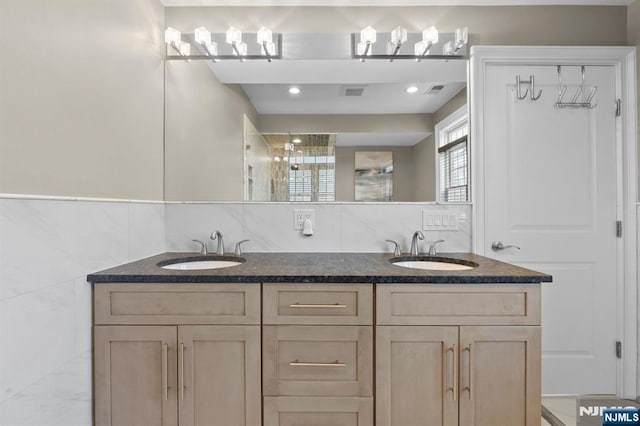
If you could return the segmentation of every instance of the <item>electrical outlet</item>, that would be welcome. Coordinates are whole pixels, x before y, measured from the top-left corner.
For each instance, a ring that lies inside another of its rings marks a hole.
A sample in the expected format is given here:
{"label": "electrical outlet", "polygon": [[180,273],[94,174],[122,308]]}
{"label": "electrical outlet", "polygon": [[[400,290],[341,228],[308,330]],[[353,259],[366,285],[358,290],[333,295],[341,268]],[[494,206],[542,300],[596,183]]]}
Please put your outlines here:
{"label": "electrical outlet", "polygon": [[303,230],[304,221],[308,218],[310,218],[312,223],[315,223],[315,209],[294,209],[294,230]]}

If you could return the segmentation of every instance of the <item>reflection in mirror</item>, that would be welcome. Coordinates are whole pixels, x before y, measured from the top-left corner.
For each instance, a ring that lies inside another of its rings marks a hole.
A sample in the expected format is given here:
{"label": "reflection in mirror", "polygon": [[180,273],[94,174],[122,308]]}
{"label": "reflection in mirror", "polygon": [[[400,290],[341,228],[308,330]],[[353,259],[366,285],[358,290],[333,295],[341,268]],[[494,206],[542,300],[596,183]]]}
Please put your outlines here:
{"label": "reflection in mirror", "polygon": [[[355,163],[356,151],[391,151],[394,165],[389,201],[436,201],[436,155],[434,125],[466,104],[466,61],[425,60],[420,63],[410,60],[360,62],[350,59],[283,60],[271,62],[207,61],[167,61],[165,77],[165,200],[185,201],[357,201]],[[293,85],[300,90],[296,95],[288,92]],[[295,144],[293,138],[314,140]],[[283,55],[287,56],[287,44],[283,42]]]}
{"label": "reflection in mirror", "polygon": [[[245,175],[247,192],[245,200],[258,201],[335,201],[335,134],[263,134],[261,138],[254,139],[254,143],[258,144],[259,148],[266,157],[261,158],[256,152],[253,145],[246,144],[245,164],[246,170]],[[270,163],[270,167],[263,167],[261,173],[255,173],[256,168],[265,163]]]}
{"label": "reflection in mirror", "polygon": [[393,201],[393,156],[391,151],[359,151],[355,153],[355,197],[356,201]]}

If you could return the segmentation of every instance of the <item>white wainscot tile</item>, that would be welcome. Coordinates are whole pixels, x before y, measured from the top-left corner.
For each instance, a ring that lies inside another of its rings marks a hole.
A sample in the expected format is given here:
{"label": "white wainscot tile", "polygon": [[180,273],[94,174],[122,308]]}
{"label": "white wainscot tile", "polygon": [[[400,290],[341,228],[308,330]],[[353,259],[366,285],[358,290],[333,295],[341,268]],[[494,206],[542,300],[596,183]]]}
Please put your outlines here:
{"label": "white wainscot tile", "polygon": [[92,320],[93,284],[86,282],[86,277],[75,279],[74,284],[75,307],[74,312],[75,348],[75,353],[81,353],[91,351],[92,347]]}
{"label": "white wainscot tile", "polygon": [[0,389],[0,401],[13,395],[73,357],[75,352],[74,337],[74,312],[75,308],[74,283],[69,282],[5,300],[0,303],[0,322],[2,341],[1,348],[3,362],[1,366],[3,382]]}
{"label": "white wainscot tile", "polygon": [[127,230],[128,220],[128,206],[124,203],[110,203],[48,200],[25,200],[5,199],[0,201],[0,285],[0,300],[30,292],[36,289],[73,280],[76,277],[126,261],[128,240]]}
{"label": "white wainscot tile", "polygon": [[[341,216],[342,206],[338,204],[296,204],[267,203],[263,204],[245,204],[244,237],[251,240],[245,247],[247,252],[337,252],[342,251],[341,242]],[[314,232],[313,236],[303,236],[301,230],[294,230],[294,209],[313,209],[315,218],[313,225]]]}
{"label": "white wainscot tile", "polygon": [[92,422],[91,373],[91,353],[88,352],[74,358],[9,399],[0,404],[0,425],[27,426],[90,426]]}
{"label": "white wainscot tile", "polygon": [[129,203],[129,260],[134,260],[154,255],[166,251],[166,238],[165,227],[164,204],[158,203]]}
{"label": "white wainscot tile", "polygon": [[243,207],[241,203],[197,203],[187,204],[167,204],[165,209],[167,241],[167,251],[188,252],[195,252],[199,251],[199,245],[193,242],[193,238],[207,243],[210,251],[215,252],[217,241],[211,241],[209,237],[213,231],[220,230],[223,235],[226,250],[231,252],[234,243],[242,239],[243,231],[242,227]]}
{"label": "white wainscot tile", "polygon": [[[393,244],[385,242],[386,239],[394,240],[401,244],[402,250],[405,252],[409,250],[412,235],[417,230],[422,230],[422,210],[423,206],[411,204],[347,204],[342,206],[343,246],[343,252],[393,252]],[[433,238],[425,234],[426,239]]]}

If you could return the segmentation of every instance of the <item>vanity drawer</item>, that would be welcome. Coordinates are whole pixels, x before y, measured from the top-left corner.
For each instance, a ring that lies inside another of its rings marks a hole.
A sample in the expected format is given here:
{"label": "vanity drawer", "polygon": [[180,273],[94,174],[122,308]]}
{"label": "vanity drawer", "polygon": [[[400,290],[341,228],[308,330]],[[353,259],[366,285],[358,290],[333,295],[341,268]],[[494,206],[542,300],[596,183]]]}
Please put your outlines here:
{"label": "vanity drawer", "polygon": [[105,284],[101,283],[94,286],[94,306],[95,324],[212,324],[260,324],[260,284],[187,284],[177,283],[159,284],[119,283]]}
{"label": "vanity drawer", "polygon": [[540,325],[540,286],[529,284],[415,284],[381,284],[376,286],[377,324],[382,325]]}
{"label": "vanity drawer", "polygon": [[263,395],[274,396],[372,396],[373,351],[371,326],[263,326]]}
{"label": "vanity drawer", "polygon": [[373,426],[373,398],[356,398],[350,397],[340,398],[286,397],[282,398],[264,397],[264,409],[263,426],[314,426],[318,425],[329,426]]}
{"label": "vanity drawer", "polygon": [[263,284],[263,324],[312,324],[335,325],[371,325],[373,317],[373,286],[369,284],[294,284]]}

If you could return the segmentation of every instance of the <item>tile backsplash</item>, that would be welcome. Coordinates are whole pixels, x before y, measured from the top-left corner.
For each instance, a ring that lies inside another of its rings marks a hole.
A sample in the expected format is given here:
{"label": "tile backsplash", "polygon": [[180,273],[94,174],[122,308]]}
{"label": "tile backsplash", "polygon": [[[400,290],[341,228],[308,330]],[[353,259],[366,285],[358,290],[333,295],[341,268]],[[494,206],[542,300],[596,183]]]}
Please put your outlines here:
{"label": "tile backsplash", "polygon": [[[219,230],[224,234],[225,250],[232,251],[235,243],[243,239],[251,240],[243,248],[249,252],[379,252],[392,251],[392,245],[384,241],[390,239],[399,241],[404,251],[408,251],[413,232],[422,228],[422,210],[445,211],[458,217],[458,231],[424,231],[425,240],[421,249],[427,251],[427,242],[442,239],[446,241],[440,245],[440,251],[471,251],[471,205],[438,205],[430,203],[307,203],[303,204],[287,203],[167,203],[165,207],[167,251],[198,251],[198,245],[192,239],[207,240],[210,250],[215,250],[216,242],[208,239],[212,231]],[[314,235],[309,237],[293,229],[294,209],[315,209]]]}

